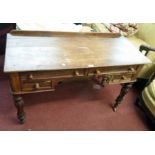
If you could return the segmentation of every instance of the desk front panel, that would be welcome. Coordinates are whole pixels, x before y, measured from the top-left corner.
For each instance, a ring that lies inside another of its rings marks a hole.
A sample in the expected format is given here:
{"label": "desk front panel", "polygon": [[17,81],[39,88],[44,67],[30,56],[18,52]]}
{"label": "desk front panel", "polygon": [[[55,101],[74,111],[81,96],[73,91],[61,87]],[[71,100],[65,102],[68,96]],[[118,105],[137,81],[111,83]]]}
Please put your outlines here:
{"label": "desk front panel", "polygon": [[128,66],[120,66],[110,67],[90,68],[79,69],[61,70],[48,71],[24,72],[10,73],[10,77],[12,89],[12,92],[16,94],[32,93],[46,91],[54,91],[57,84],[64,81],[69,80],[84,78],[89,79],[96,81],[100,84],[102,85],[109,84],[116,84],[127,83],[136,81],[136,76],[138,71],[141,66],[137,65],[132,65]]}

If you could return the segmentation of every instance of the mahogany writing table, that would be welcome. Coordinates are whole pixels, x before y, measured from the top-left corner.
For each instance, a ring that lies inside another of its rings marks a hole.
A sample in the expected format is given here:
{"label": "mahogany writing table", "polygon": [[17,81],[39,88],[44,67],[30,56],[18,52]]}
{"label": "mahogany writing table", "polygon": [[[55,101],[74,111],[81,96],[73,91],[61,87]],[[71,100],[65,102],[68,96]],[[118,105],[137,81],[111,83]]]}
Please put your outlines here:
{"label": "mahogany writing table", "polygon": [[11,88],[17,110],[17,115],[20,123],[24,123],[25,119],[24,108],[23,109],[24,103],[22,99],[22,94],[42,92],[49,91],[54,91],[57,84],[62,81],[73,79],[84,78],[91,79],[103,86],[106,84],[123,84],[120,94],[116,99],[113,109],[115,112],[117,107],[120,103],[124,96],[128,91],[128,90],[136,80],[137,74],[141,67],[145,64],[150,63],[150,60],[141,54],[126,38],[122,37],[118,34],[102,33],[64,32],[30,31],[13,31],[7,35],[7,39],[5,60],[4,71],[9,74]]}

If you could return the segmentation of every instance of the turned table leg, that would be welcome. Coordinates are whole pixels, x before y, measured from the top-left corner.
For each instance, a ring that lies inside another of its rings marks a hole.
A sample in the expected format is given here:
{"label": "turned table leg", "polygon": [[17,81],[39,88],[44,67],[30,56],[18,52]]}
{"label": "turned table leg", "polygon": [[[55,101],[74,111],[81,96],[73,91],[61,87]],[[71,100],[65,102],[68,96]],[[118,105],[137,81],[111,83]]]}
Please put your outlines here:
{"label": "turned table leg", "polygon": [[124,83],[121,89],[119,96],[116,98],[115,103],[113,107],[113,111],[116,111],[117,109],[117,108],[123,99],[124,97],[128,92],[131,87],[132,87],[133,83],[126,83],[125,85]]}
{"label": "turned table leg", "polygon": [[17,117],[20,123],[23,124],[25,121],[24,105],[24,102],[22,97],[18,95],[14,95],[14,99],[15,105],[17,109]]}

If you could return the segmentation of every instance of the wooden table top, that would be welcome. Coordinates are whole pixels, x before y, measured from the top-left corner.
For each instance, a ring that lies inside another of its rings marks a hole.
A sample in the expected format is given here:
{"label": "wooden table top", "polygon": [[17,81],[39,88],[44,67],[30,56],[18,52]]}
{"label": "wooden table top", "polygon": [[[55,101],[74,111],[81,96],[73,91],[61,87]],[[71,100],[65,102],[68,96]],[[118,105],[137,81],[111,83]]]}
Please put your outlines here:
{"label": "wooden table top", "polygon": [[133,46],[125,37],[121,37],[117,34],[94,33],[72,32],[65,32],[27,31],[13,31],[7,35],[6,53],[5,58],[4,72],[13,72],[32,71],[55,70],[67,69],[84,68],[100,67],[113,66],[120,66],[129,65],[144,64],[151,63],[151,61],[140,53],[138,49]]}

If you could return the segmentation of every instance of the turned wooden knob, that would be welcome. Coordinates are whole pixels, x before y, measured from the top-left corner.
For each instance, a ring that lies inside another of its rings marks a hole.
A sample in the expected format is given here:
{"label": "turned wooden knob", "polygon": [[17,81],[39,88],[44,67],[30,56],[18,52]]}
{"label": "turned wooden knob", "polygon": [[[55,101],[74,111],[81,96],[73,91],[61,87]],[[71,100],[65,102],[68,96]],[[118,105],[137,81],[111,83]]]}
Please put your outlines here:
{"label": "turned wooden knob", "polygon": [[101,72],[98,70],[96,70],[96,74],[99,75],[100,75]]}
{"label": "turned wooden knob", "polygon": [[80,75],[78,71],[75,71],[75,75],[78,76]]}
{"label": "turned wooden knob", "polygon": [[40,87],[39,83],[36,83],[35,86],[36,89],[39,89]]}
{"label": "turned wooden knob", "polygon": [[123,75],[121,78],[121,79],[126,80],[127,78],[127,77]]}
{"label": "turned wooden knob", "polygon": [[134,72],[136,70],[132,67],[128,67],[130,68],[127,70]]}
{"label": "turned wooden knob", "polygon": [[106,82],[108,82],[110,79],[110,77],[107,76],[102,79]]}
{"label": "turned wooden knob", "polygon": [[29,76],[29,79],[33,79],[33,75],[31,73]]}
{"label": "turned wooden knob", "polygon": [[103,78],[101,82],[102,86],[105,86],[105,84],[108,84],[110,80],[111,79],[107,76],[103,77]]}

